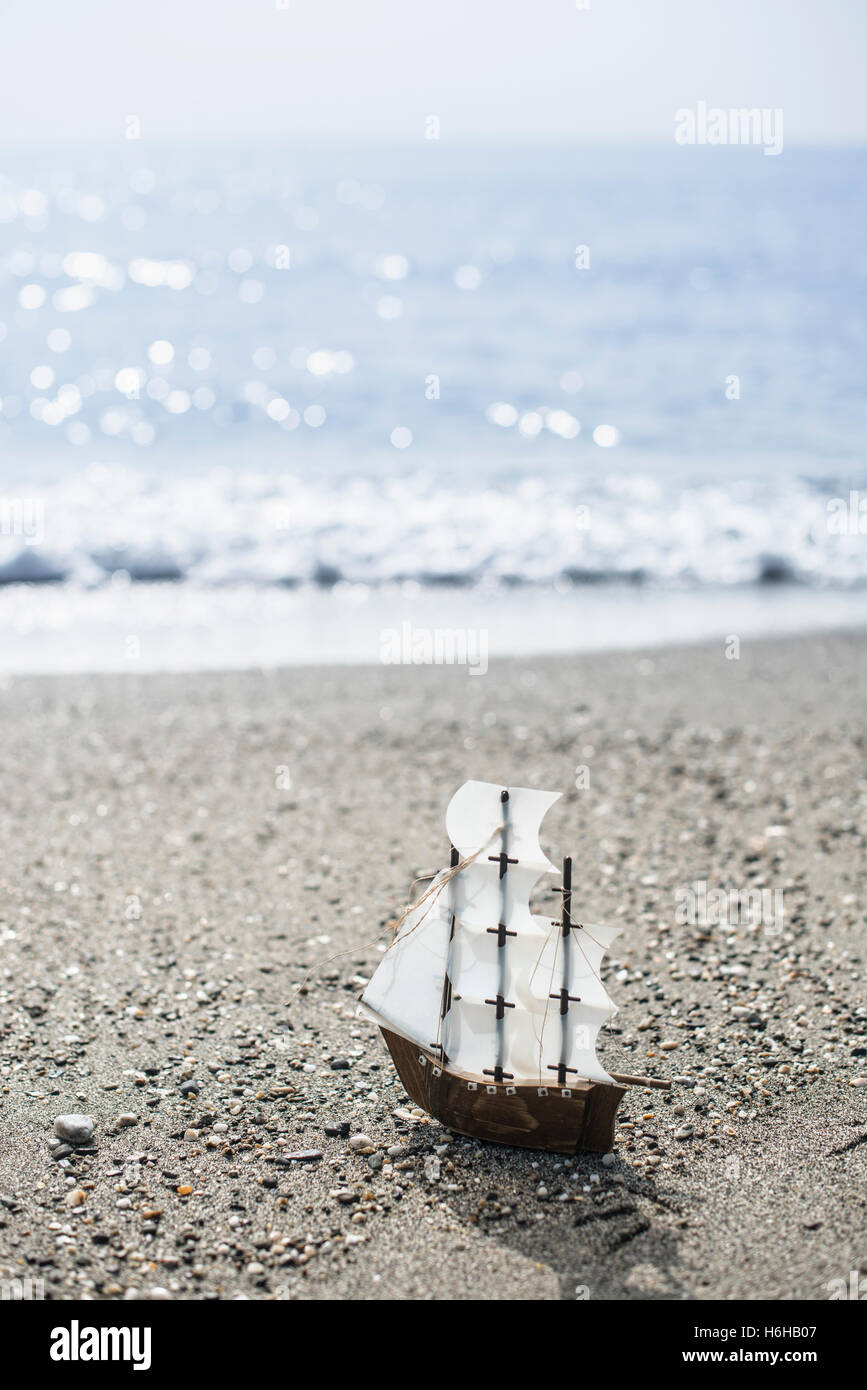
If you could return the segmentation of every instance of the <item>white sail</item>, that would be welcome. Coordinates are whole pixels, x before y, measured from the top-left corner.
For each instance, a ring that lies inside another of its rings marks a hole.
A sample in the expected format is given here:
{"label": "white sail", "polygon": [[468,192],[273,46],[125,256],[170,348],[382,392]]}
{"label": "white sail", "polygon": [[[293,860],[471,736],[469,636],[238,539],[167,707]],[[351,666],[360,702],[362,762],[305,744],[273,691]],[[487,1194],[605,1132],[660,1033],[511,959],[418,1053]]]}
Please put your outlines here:
{"label": "white sail", "polygon": [[[616,929],[589,926],[573,927],[566,961],[560,922],[532,915],[525,909],[524,915],[514,911],[507,924],[517,935],[507,940],[503,980],[503,1048],[501,1067],[518,1084],[557,1084],[559,1063],[566,1065],[566,1077],[612,1080],[596,1059],[595,1046],[599,1030],[616,1012],[599,976],[602,957],[618,933]],[[482,1070],[491,1070],[494,1005],[485,1002],[496,997],[500,950],[495,932],[466,923],[458,910],[449,968],[453,999],[443,1035],[449,1062],[455,1070],[479,1075],[479,1055],[487,1059]],[[564,1026],[559,995],[564,985],[568,992],[568,1009]]]}
{"label": "white sail", "polygon": [[[492,854],[500,849],[497,833],[503,822],[502,786],[469,780],[452,797],[446,812],[446,826],[451,842],[465,859],[490,842]],[[546,858],[539,844],[539,828],[546,813],[559,798],[560,794],[524,788],[508,788],[511,854],[527,867],[536,867],[539,873],[555,871],[555,866]]]}
{"label": "white sail", "polygon": [[461,858],[473,860],[448,881],[444,870],[434,882],[441,890],[410,914],[361,998],[366,1015],[427,1049],[435,1048],[448,1069],[475,1080],[502,1081],[509,1084],[564,1085],[579,1079],[613,1080],[598,1062],[595,1049],[598,1030],[616,1011],[600,980],[601,961],[618,931],[561,919],[559,901],[549,917],[530,913],[529,898],[541,875],[555,870],[539,845],[539,827],[558,794],[468,781],[452,798],[445,818],[450,837]]}
{"label": "white sail", "polygon": [[409,913],[362,995],[360,1012],[381,1026],[385,1026],[425,1048],[437,1042],[439,1028],[451,922],[448,889],[442,887],[446,871],[441,871],[430,886],[435,891]]}

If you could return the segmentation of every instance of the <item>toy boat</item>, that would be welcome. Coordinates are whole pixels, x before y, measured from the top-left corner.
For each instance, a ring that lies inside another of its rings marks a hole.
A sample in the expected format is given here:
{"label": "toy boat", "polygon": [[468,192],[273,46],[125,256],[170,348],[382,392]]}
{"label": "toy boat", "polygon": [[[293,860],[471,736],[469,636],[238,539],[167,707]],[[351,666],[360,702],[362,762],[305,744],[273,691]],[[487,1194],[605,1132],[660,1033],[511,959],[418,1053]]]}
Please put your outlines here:
{"label": "toy boat", "polygon": [[478,1139],[560,1153],[607,1152],[612,1147],[616,1112],[627,1085],[668,1087],[667,1081],[607,1074],[595,1055],[598,1029],[617,1012],[600,979],[601,961],[619,930],[573,921],[571,859],[564,859],[559,916],[554,920],[530,912],[529,897],[541,875],[557,871],[541,850],[538,837],[542,819],[559,794],[469,780],[447,806],[446,825],[452,843],[451,860],[401,922],[392,943],[362,995],[361,1013],[380,1027],[404,1088],[415,1103],[452,1130]]}

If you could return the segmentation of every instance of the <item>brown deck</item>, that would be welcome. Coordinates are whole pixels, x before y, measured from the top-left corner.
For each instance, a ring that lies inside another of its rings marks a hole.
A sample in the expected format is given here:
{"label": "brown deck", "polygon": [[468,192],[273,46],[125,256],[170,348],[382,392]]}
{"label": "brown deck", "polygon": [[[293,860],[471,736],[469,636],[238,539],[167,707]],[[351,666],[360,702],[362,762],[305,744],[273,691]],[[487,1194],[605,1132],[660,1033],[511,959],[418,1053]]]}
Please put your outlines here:
{"label": "brown deck", "polygon": [[613,1145],[615,1116],[625,1087],[585,1080],[566,1087],[472,1083],[440,1066],[434,1054],[426,1051],[401,1036],[381,1028],[402,1083],[413,1102],[449,1128],[471,1137],[514,1146],[571,1154],[577,1151],[608,1152]]}

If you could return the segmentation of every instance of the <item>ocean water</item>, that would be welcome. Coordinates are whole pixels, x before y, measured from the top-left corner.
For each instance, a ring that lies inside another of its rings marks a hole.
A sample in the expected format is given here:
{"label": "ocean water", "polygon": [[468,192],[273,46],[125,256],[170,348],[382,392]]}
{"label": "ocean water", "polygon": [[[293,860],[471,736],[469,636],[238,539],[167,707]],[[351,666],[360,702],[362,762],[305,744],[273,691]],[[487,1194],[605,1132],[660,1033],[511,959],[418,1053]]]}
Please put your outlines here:
{"label": "ocean water", "polygon": [[867,152],[793,150],[768,159],[758,149],[582,150],[451,149],[442,141],[399,150],[293,152],[282,148],[158,147],[124,139],[111,148],[15,151],[0,158],[0,633],[9,669],[123,664],[130,636],[147,632],[151,664],[233,664],[323,656],[366,659],[380,625],[423,611],[427,623],[490,620],[505,651],[711,633],[730,621],[792,629],[861,621],[867,584],[867,313]]}

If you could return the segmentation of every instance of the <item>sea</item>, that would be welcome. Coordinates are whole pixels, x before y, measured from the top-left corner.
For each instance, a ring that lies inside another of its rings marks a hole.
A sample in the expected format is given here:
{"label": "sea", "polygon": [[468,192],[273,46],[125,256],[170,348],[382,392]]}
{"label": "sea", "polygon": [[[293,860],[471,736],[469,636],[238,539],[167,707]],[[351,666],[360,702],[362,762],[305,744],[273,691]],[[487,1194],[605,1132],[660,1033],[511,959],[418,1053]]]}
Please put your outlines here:
{"label": "sea", "polygon": [[[135,137],[84,149],[67,144],[0,150],[0,672],[197,669],[387,660],[388,634],[483,633],[491,657],[862,626],[867,618],[867,150],[787,148],[775,158],[756,147],[456,147],[437,139],[392,149],[148,143]],[[433,646],[409,642],[419,661]]]}

